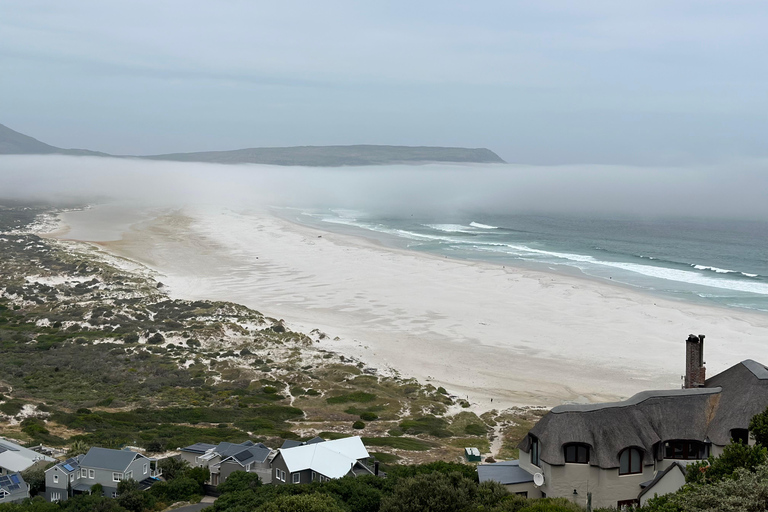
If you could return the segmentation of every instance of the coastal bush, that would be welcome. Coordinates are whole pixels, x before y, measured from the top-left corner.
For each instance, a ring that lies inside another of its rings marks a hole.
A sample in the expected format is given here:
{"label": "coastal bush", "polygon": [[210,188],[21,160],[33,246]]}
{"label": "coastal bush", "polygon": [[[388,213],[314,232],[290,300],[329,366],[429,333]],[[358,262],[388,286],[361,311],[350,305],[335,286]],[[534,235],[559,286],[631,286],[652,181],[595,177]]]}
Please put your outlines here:
{"label": "coastal bush", "polygon": [[768,449],[760,445],[751,446],[738,442],[727,445],[720,456],[716,457],[711,456],[705,461],[696,462],[687,466],[686,477],[686,483],[709,483],[733,477],[737,469],[742,468],[753,473],[758,466],[768,463]]}
{"label": "coastal bush", "polygon": [[477,491],[477,486],[474,481],[464,477],[459,473],[452,473],[448,474],[437,472],[419,474],[413,477],[400,480],[395,486],[391,493],[382,499],[380,512],[458,512],[466,510],[472,505]]}
{"label": "coastal bush", "polygon": [[438,438],[451,437],[452,433],[447,429],[448,423],[446,420],[432,416],[425,416],[414,419],[402,421],[399,426],[404,432],[412,435],[421,434],[428,434]]}
{"label": "coastal bush", "polygon": [[261,486],[262,484],[261,480],[257,474],[243,471],[235,471],[222,483],[217,486],[217,491],[223,494],[255,490]]}
{"label": "coastal bush", "polygon": [[362,437],[363,443],[367,446],[386,446],[398,449],[413,451],[426,451],[436,446],[432,443],[431,443],[417,439],[402,437]]}
{"label": "coastal bush", "polygon": [[373,401],[377,398],[375,394],[359,391],[358,391],[356,392],[348,393],[327,398],[326,401],[329,404],[339,404],[351,402],[364,403],[368,403]]}
{"label": "coastal bush", "polygon": [[372,412],[368,411],[360,414],[360,416],[361,420],[368,421],[373,421],[378,419],[378,415]]}
{"label": "coastal bush", "polygon": [[359,420],[358,420],[354,422],[352,426],[353,429],[364,429],[366,425],[363,421]]}
{"label": "coastal bush", "polygon": [[764,411],[754,416],[750,422],[748,428],[757,443],[767,448],[768,448],[768,407]]}

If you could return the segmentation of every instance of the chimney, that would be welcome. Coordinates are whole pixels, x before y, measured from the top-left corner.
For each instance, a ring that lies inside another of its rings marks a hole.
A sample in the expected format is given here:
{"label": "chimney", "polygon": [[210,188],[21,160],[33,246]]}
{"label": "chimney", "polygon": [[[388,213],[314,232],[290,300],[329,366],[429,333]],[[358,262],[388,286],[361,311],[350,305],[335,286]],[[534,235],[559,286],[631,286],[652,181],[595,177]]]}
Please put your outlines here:
{"label": "chimney", "polygon": [[374,475],[378,476],[379,474],[379,461],[374,461]]}
{"label": "chimney", "polygon": [[703,387],[705,383],[705,370],[703,358],[704,335],[698,335],[690,334],[686,342],[686,370],[683,388],[687,389]]}

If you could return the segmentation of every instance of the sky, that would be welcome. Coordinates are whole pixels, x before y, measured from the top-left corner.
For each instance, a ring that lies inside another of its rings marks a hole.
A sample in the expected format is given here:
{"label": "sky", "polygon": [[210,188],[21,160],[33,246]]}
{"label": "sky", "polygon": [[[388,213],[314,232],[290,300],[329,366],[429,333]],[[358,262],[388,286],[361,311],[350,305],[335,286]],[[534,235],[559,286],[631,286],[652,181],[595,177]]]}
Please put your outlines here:
{"label": "sky", "polygon": [[162,0],[121,2],[97,0],[0,0],[0,123],[57,147],[94,149],[115,154],[150,154],[273,146],[348,144],[377,144],[487,147],[511,163],[540,164],[713,165],[768,157],[768,65],[768,5],[763,1],[715,0],[455,1],[239,1]]}

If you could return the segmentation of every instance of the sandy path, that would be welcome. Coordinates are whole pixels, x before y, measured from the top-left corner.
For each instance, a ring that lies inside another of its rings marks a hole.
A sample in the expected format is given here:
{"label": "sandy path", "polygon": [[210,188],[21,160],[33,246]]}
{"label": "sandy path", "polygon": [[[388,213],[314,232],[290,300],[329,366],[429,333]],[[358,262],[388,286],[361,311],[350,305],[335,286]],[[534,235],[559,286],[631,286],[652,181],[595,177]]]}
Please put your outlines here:
{"label": "sandy path", "polygon": [[[139,261],[158,271],[174,297],[236,301],[274,317],[285,319],[292,328],[306,332],[317,327],[328,334],[327,347],[358,358],[379,369],[391,368],[408,377],[416,377],[469,399],[477,411],[514,405],[555,405],[565,401],[598,401],[616,399],[646,389],[679,387],[684,365],[684,341],[689,333],[707,333],[706,361],[711,375],[746,358],[768,361],[768,316],[670,301],[589,279],[444,258],[383,247],[367,239],[315,230],[264,213],[198,209],[164,215],[135,225],[120,240],[101,244],[106,250]],[[99,212],[87,211],[67,213],[66,221],[82,239],[88,239],[88,217]]]}

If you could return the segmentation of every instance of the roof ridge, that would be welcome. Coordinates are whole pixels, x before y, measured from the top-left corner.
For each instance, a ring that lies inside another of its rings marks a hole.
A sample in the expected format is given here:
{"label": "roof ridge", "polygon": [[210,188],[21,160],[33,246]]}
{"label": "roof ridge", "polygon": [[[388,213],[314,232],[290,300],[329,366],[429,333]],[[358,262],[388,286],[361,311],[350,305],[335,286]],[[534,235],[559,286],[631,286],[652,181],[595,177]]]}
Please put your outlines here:
{"label": "roof ridge", "polygon": [[666,398],[705,395],[720,393],[723,389],[720,387],[707,388],[676,389],[668,390],[650,390],[640,392],[623,401],[591,404],[565,404],[554,407],[550,412],[556,414],[571,412],[596,412],[604,409],[629,407],[634,406],[654,398]]}
{"label": "roof ridge", "polygon": [[768,370],[765,366],[758,362],[751,359],[746,359],[740,363],[745,366],[754,376],[760,380],[768,380]]}

